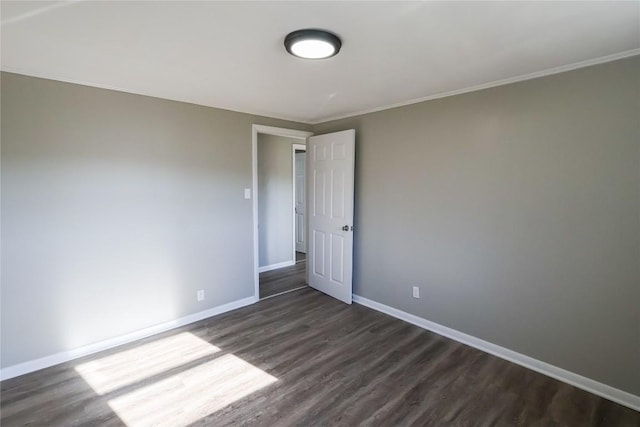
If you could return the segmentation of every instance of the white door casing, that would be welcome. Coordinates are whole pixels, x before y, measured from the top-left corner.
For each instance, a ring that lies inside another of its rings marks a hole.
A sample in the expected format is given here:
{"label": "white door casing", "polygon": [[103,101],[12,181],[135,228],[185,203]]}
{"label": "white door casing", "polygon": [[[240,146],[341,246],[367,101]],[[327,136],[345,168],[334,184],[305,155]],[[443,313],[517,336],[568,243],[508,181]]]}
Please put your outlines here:
{"label": "white door casing", "polygon": [[[265,134],[289,137],[300,139],[301,142],[305,142],[307,138],[313,134],[312,132],[283,128],[273,127],[264,125],[254,124],[252,126],[252,191],[249,193],[252,199],[253,223],[253,268],[254,290],[254,301],[258,302],[260,293],[259,290],[259,240],[258,217],[258,134]],[[292,241],[292,249],[295,249],[293,243]]]}
{"label": "white door casing", "polygon": [[348,304],[352,302],[353,225],[354,197],[355,131],[354,129],[334,133],[309,137],[307,145],[307,200],[308,242],[307,265],[308,285],[338,299]]}
{"label": "white door casing", "polygon": [[305,212],[305,198],[306,194],[305,183],[305,174],[306,154],[299,151],[306,151],[306,146],[298,145],[293,145],[294,157],[294,225],[295,252],[306,253],[306,235]]}

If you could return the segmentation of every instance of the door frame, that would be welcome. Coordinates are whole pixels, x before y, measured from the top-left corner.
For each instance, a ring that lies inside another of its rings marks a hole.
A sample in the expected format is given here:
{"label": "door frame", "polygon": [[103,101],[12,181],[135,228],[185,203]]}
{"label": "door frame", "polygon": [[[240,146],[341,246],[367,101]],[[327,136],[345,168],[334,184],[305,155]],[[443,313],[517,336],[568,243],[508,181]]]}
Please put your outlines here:
{"label": "door frame", "polygon": [[[259,243],[258,220],[258,134],[265,134],[300,139],[306,143],[307,138],[314,134],[311,132],[256,124],[252,124],[252,198],[253,236],[254,280],[254,302],[259,301]],[[293,259],[295,263],[295,234],[294,234],[293,245]],[[305,200],[305,211],[307,204],[307,200]],[[305,191],[305,198],[308,196]],[[294,233],[295,233],[295,223],[294,225]]]}
{"label": "door frame", "polygon": [[[306,153],[306,145],[298,144],[292,144],[292,176],[293,184],[292,189],[293,199],[292,197],[293,204],[293,208],[292,212],[293,218],[293,256],[294,264],[296,261],[296,213],[295,209],[296,201],[296,151],[303,151]],[[305,230],[306,228],[306,187],[305,189],[305,205],[304,211]],[[306,155],[305,156],[305,187],[306,185]],[[307,242],[305,233],[305,247]]]}

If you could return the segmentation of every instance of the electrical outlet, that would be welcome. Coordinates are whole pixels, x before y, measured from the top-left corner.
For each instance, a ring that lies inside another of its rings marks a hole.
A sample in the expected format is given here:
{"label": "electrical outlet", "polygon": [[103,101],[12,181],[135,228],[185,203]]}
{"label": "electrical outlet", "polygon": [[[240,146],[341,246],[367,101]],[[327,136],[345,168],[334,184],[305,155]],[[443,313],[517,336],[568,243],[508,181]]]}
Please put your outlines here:
{"label": "electrical outlet", "polygon": [[413,286],[413,297],[419,299],[420,297],[419,287],[417,286]]}
{"label": "electrical outlet", "polygon": [[205,297],[204,290],[198,290],[197,293],[197,301],[203,301]]}

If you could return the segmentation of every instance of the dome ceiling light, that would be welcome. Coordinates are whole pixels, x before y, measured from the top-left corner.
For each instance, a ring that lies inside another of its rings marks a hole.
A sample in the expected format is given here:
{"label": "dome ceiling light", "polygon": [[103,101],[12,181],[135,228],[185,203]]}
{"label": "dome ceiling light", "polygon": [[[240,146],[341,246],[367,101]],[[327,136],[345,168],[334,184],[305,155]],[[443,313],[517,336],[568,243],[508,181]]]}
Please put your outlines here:
{"label": "dome ceiling light", "polygon": [[294,56],[306,59],[322,59],[331,57],[337,54],[340,50],[342,44],[340,39],[335,35],[327,31],[315,29],[304,29],[291,32],[285,37],[284,44],[287,51]]}

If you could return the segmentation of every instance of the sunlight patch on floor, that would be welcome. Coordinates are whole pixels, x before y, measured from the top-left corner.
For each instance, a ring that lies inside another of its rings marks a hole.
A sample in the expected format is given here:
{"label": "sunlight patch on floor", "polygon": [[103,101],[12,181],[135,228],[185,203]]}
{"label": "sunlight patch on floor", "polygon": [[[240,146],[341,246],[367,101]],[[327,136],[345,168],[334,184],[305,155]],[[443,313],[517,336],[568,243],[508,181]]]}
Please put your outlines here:
{"label": "sunlight patch on floor", "polygon": [[188,332],[184,332],[78,365],[75,369],[93,389],[97,394],[105,396],[110,407],[127,426],[162,426],[183,427],[219,410],[232,403],[277,381],[274,377],[231,353],[224,354],[221,349]]}
{"label": "sunlight patch on floor", "polygon": [[127,350],[76,366],[75,369],[93,389],[97,394],[102,395],[167,371],[203,357],[218,353],[220,349],[188,332],[184,332]]}
{"label": "sunlight patch on floor", "polygon": [[148,425],[161,426],[184,427],[256,391],[277,381],[277,379],[252,365],[231,354],[226,355],[158,382],[138,389],[132,392],[108,401],[109,405],[128,427]]}

